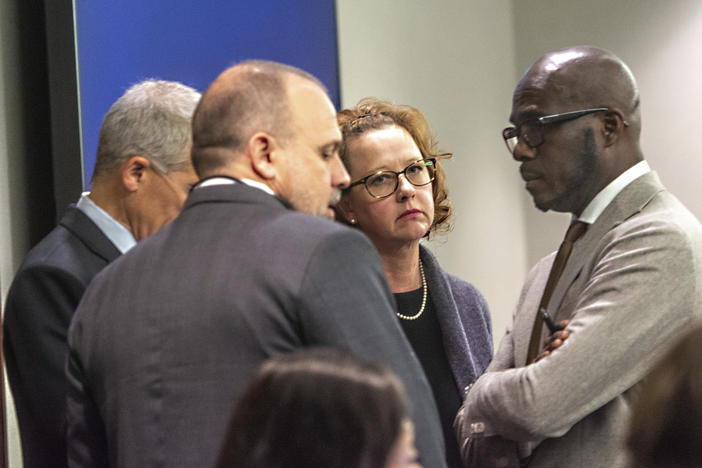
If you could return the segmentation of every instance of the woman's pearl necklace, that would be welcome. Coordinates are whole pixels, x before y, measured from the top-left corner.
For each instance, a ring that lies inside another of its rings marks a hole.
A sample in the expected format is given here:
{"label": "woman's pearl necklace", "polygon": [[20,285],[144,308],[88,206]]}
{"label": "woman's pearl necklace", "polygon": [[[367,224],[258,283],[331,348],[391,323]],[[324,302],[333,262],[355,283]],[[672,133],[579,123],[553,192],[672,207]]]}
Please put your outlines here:
{"label": "woman's pearl necklace", "polygon": [[416,314],[411,316],[405,315],[398,312],[396,314],[400,319],[407,320],[415,320],[419,318],[423,313],[425,309],[427,297],[427,286],[424,272],[422,263],[420,258],[419,265],[419,269],[422,282],[423,294],[421,306],[419,310]]}

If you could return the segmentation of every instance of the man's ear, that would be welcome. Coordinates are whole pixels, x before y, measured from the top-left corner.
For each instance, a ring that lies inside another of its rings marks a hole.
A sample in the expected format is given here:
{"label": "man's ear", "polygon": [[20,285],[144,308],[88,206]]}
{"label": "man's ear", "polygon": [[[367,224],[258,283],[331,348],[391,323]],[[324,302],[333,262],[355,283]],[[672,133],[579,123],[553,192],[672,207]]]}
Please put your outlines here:
{"label": "man's ear", "polygon": [[137,190],[147,176],[146,171],[150,165],[149,160],[142,156],[132,156],[127,162],[123,164],[121,171],[123,185],[129,192],[133,192]]}
{"label": "man's ear", "polygon": [[271,180],[276,178],[279,171],[280,163],[278,153],[280,149],[274,137],[264,132],[258,132],[251,137],[247,144],[246,151],[250,159],[252,168],[255,173],[264,180]]}
{"label": "man's ear", "polygon": [[605,112],[603,118],[603,130],[605,141],[605,146],[610,146],[614,144],[621,135],[621,134],[628,125],[624,118],[623,114],[617,109],[613,108]]}

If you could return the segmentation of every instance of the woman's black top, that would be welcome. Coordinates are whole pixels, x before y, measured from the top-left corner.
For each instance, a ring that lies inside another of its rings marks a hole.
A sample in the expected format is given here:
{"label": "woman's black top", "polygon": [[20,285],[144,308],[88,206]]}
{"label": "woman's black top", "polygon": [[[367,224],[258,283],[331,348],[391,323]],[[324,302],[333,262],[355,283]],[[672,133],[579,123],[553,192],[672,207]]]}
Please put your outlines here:
{"label": "woman's black top", "polygon": [[[453,422],[462,401],[444,349],[442,333],[431,299],[429,291],[427,301],[423,314],[415,320],[405,320],[398,317],[400,323],[423,368],[433,392],[441,421],[445,442],[447,463],[450,468],[461,468],[462,464],[453,426]],[[420,309],[422,300],[423,288],[412,291],[394,294],[399,313],[406,316],[414,316]]]}

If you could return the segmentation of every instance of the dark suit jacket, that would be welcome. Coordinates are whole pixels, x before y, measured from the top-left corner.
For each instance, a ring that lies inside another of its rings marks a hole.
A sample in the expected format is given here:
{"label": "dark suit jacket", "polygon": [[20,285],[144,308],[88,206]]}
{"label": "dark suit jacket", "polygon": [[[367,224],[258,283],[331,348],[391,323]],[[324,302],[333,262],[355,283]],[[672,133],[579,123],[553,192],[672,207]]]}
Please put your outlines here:
{"label": "dark suit jacket", "polygon": [[68,326],[80,299],[92,278],[120,253],[95,224],[75,206],[70,206],[57,227],[29,252],[12,283],[7,299],[4,325],[6,362],[9,380],[14,398],[20,431],[25,468],[41,468],[66,466],[65,431],[65,363],[68,355],[66,338]]}
{"label": "dark suit jacket", "polygon": [[427,467],[445,467],[442,437],[437,412],[428,383],[394,316],[394,305],[377,252],[364,235],[337,223],[286,209],[280,201],[258,189],[239,184],[195,189],[188,199],[181,214],[174,222],[144,241],[98,275],[81,302],[69,333],[70,352],[68,413],[69,465],[73,467],[213,467],[235,400],[258,366],[270,356],[304,347],[322,345],[343,347],[358,355],[386,362],[401,378],[410,396],[421,456]]}

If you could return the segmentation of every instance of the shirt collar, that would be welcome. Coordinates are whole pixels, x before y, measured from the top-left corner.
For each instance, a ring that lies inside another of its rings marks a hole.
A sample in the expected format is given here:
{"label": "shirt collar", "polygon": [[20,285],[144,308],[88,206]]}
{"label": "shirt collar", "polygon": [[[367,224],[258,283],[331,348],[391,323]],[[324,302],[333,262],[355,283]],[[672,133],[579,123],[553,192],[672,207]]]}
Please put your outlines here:
{"label": "shirt collar", "polygon": [[[196,189],[199,188],[218,185],[226,185],[235,184],[236,180],[230,178],[222,177],[213,177],[204,181],[196,186]],[[257,188],[275,197],[275,194],[272,189],[265,184],[260,182],[249,179],[243,178],[242,177],[241,182],[249,186]]]}
{"label": "shirt collar", "polygon": [[124,226],[118,222],[89,198],[89,192],[84,192],[76,205],[82,212],[92,220],[103,233],[115,246],[121,253],[125,253],[135,245],[136,241],[132,233]]}
{"label": "shirt collar", "polygon": [[589,224],[593,224],[612,201],[626,186],[641,176],[651,171],[650,167],[646,161],[642,160],[622,173],[597,194],[585,208],[578,220]]}

